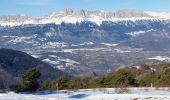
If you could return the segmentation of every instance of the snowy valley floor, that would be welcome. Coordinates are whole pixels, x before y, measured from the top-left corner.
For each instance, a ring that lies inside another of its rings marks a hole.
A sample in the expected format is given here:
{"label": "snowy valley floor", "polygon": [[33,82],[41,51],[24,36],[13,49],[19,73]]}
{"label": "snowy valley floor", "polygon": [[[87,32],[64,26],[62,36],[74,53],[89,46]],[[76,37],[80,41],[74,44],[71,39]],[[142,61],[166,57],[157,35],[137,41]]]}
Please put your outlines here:
{"label": "snowy valley floor", "polygon": [[[170,88],[136,88],[120,89],[106,88],[108,89],[103,88],[105,89],[84,89],[76,91],[62,90],[64,91],[42,91],[34,93],[23,93],[17,94],[12,92],[6,93],[4,93],[0,94],[0,100],[170,100]],[[126,93],[120,93],[118,92],[123,92],[121,91],[126,91]]]}

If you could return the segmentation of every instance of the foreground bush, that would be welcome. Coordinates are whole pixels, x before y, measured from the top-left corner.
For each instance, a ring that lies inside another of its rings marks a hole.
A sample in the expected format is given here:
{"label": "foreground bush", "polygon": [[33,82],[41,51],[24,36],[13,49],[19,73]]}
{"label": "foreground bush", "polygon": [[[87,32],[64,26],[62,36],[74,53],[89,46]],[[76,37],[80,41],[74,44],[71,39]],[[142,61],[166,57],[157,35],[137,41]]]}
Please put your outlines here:
{"label": "foreground bush", "polygon": [[27,71],[26,72],[26,73],[22,75],[21,79],[21,83],[20,84],[16,86],[16,90],[17,92],[28,91],[34,91],[38,89],[40,85],[39,86],[38,79],[39,79],[41,74],[40,75],[40,71],[36,70],[38,69],[32,68]]}
{"label": "foreground bush", "polygon": [[158,72],[153,71],[153,72],[142,75],[141,76],[138,80],[139,87],[140,86],[147,86],[147,87],[151,86],[151,84],[155,87],[169,87],[170,85],[170,68],[166,68],[165,70]]}
{"label": "foreground bush", "polygon": [[133,74],[129,69],[122,69],[118,70],[118,71],[114,73],[113,78],[113,87],[123,87],[132,86],[136,86],[137,85],[136,82],[135,76]]}

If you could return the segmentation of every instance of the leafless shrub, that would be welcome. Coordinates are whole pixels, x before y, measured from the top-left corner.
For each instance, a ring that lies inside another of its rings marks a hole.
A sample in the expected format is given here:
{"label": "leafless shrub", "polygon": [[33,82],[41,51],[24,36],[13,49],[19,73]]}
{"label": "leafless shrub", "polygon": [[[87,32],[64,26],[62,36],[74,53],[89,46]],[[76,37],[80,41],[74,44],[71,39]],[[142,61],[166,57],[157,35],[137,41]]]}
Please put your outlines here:
{"label": "leafless shrub", "polygon": [[152,97],[147,97],[144,99],[148,100],[152,99]]}
{"label": "leafless shrub", "polygon": [[105,88],[99,88],[98,92],[99,91],[105,93],[107,93],[107,89]]}
{"label": "leafless shrub", "polygon": [[129,89],[125,88],[115,88],[115,93],[120,94],[125,93],[129,93],[130,92]]}
{"label": "leafless shrub", "polygon": [[167,90],[168,91],[170,92],[170,87],[168,87]]}
{"label": "leafless shrub", "polygon": [[96,92],[98,90],[95,88],[91,90],[94,92]]}
{"label": "leafless shrub", "polygon": [[149,91],[148,87],[146,87],[144,88],[145,92],[148,92]]}
{"label": "leafless shrub", "polygon": [[157,91],[162,89],[159,87],[155,87],[155,91],[156,89]]}
{"label": "leafless shrub", "polygon": [[0,89],[0,93],[3,93],[5,91],[1,90]]}
{"label": "leafless shrub", "polygon": [[133,98],[135,99],[131,99],[134,100],[138,100],[140,98]]}

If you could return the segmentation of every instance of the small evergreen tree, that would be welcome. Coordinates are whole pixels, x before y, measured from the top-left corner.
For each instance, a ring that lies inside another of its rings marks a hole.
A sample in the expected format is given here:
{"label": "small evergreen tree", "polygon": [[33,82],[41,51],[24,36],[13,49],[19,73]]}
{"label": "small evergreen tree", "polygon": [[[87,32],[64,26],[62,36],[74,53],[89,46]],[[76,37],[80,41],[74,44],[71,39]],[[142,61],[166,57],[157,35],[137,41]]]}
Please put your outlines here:
{"label": "small evergreen tree", "polygon": [[94,79],[93,80],[93,81],[89,83],[90,87],[93,88],[99,88],[110,87],[110,80],[111,82],[110,77],[106,76],[101,76],[99,77],[98,77]]}
{"label": "small evergreen tree", "polygon": [[136,85],[136,82],[135,77],[132,72],[128,69],[121,69],[117,71],[116,71],[113,76],[113,85],[116,87],[121,87],[132,86]]}
{"label": "small evergreen tree", "polygon": [[58,89],[60,90],[67,89],[68,88],[68,84],[69,80],[67,77],[63,76],[62,76],[58,78],[56,82],[57,86],[58,84]]}
{"label": "small evergreen tree", "polygon": [[84,88],[85,86],[85,85],[82,79],[78,77],[77,77],[73,79],[69,82],[69,88],[71,89],[75,89],[75,90]]}
{"label": "small evergreen tree", "polygon": [[21,80],[21,85],[20,83],[17,87],[17,91],[19,92],[26,91],[34,91],[38,89],[40,85],[39,85],[38,81],[38,77],[39,79],[41,74],[40,75],[40,70],[39,72],[36,68],[32,68],[28,70],[27,70],[25,74],[22,75]]}

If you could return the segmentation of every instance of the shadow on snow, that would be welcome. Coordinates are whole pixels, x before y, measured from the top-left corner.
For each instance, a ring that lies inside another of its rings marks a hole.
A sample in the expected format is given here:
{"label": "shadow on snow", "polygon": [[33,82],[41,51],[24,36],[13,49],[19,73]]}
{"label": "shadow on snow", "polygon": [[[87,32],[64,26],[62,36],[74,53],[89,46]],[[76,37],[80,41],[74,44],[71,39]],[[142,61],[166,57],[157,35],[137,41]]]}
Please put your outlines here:
{"label": "shadow on snow", "polygon": [[73,95],[68,98],[84,98],[88,96],[87,94],[75,94],[77,95]]}

